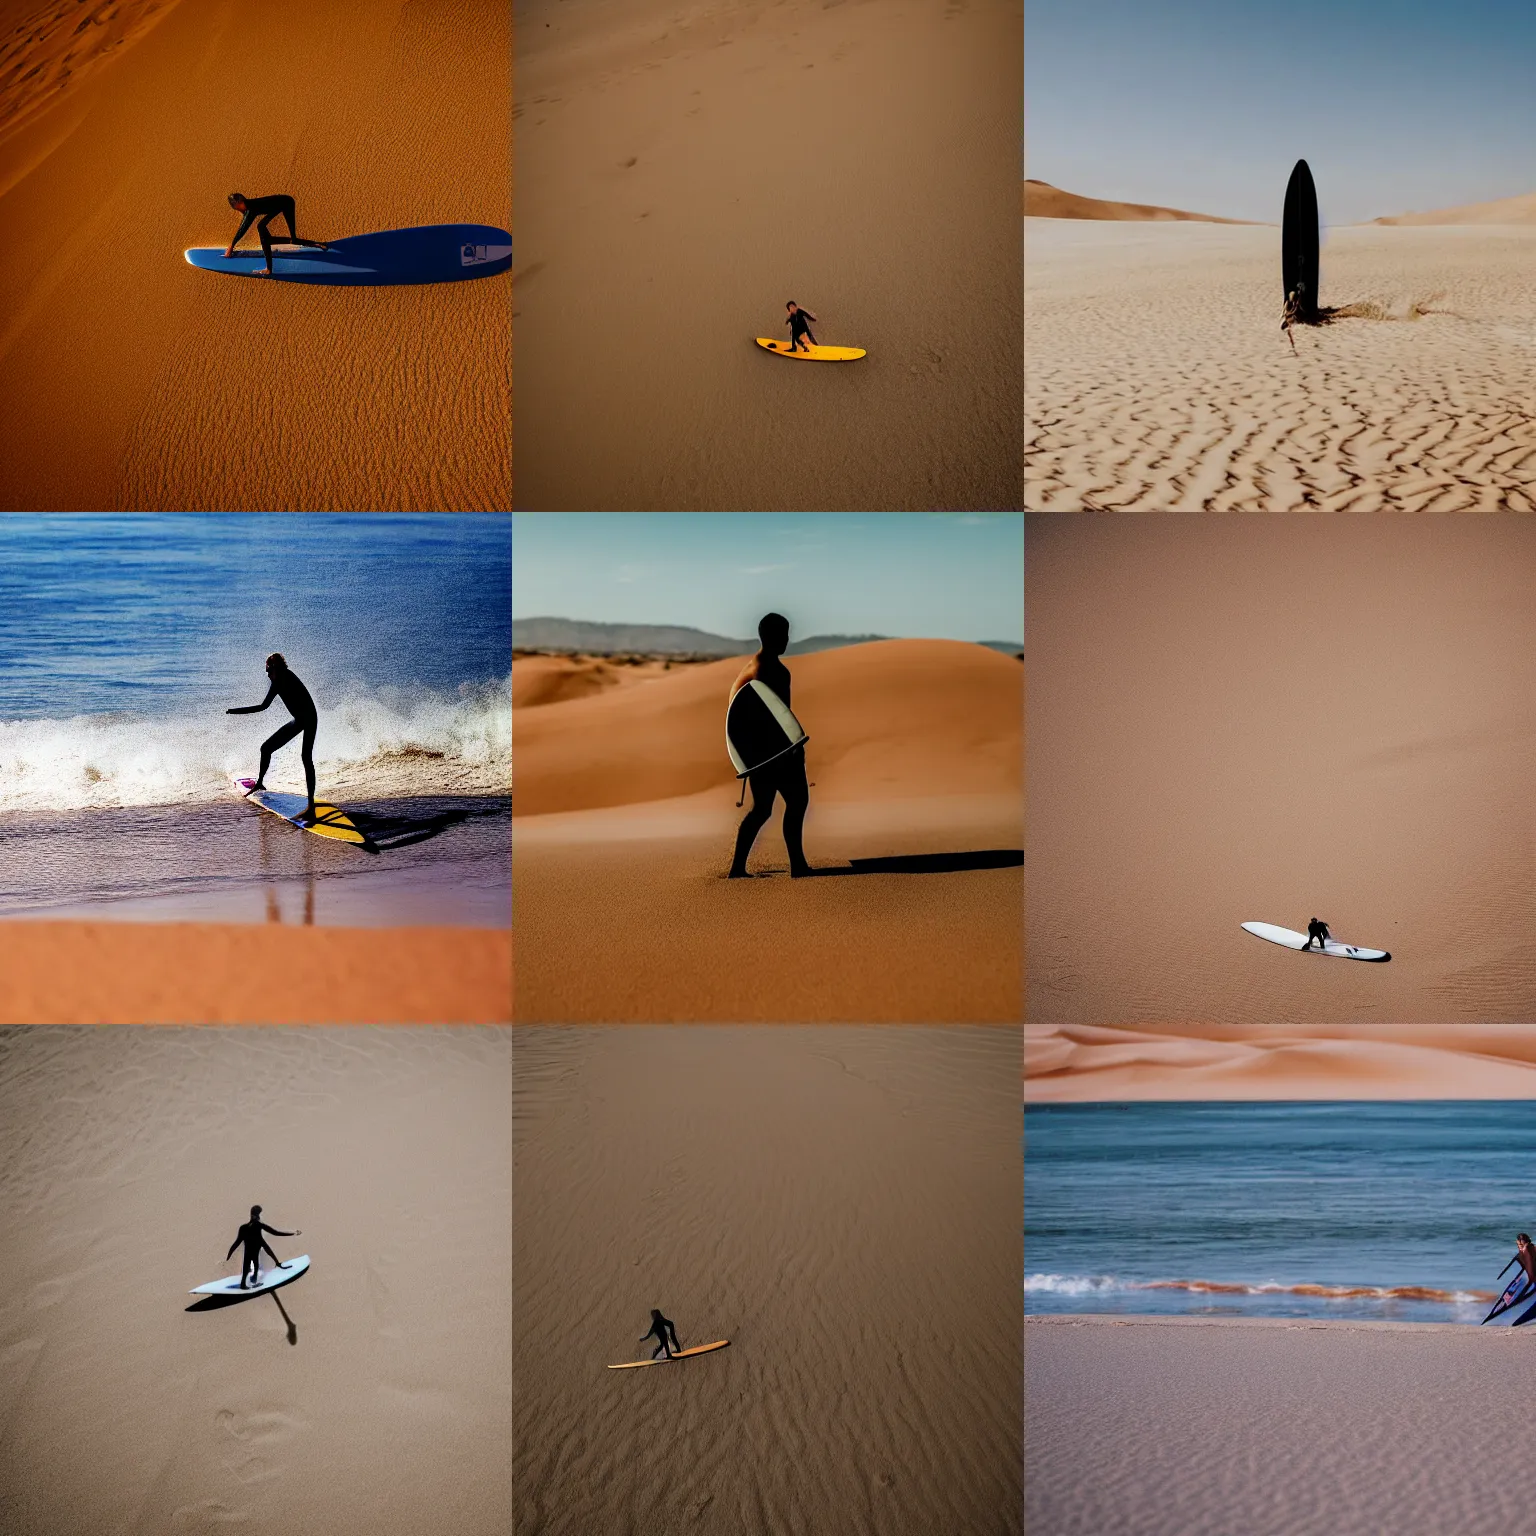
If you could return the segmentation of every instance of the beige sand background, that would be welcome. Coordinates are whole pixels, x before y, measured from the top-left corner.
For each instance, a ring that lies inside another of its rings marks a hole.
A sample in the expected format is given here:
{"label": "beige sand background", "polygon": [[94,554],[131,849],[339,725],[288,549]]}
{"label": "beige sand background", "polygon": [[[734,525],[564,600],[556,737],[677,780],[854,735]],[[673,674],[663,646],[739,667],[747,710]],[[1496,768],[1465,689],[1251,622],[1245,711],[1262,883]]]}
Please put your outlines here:
{"label": "beige sand background", "polygon": [[[748,880],[728,880],[741,794],[724,747],[725,705],[745,657],[682,668],[561,702],[519,707],[518,694],[552,688],[548,657],[530,674],[514,659],[513,887],[519,970],[514,1015],[519,1022],[1015,1022],[1022,1012],[1022,864],[964,867],[964,855],[990,851],[1017,858],[1022,850],[1023,668],[1018,659],[964,642],[896,639],[790,658],[795,712],[806,730],[810,804],[804,829],[807,858],[828,876],[791,881],[782,836],[782,800],[754,846]],[[955,868],[852,873],[850,859],[951,854]],[[580,678],[587,663],[572,657],[567,675]]]}
{"label": "beige sand background", "polygon": [[216,277],[185,264],[186,246],[227,244],[237,225],[225,196],[286,191],[296,197],[300,233],[316,239],[438,221],[510,225],[510,8],[497,0],[264,0],[257,6],[226,0],[0,0],[0,456],[0,507],[43,509],[491,509],[510,505],[509,279],[414,287],[337,289]]}
{"label": "beige sand background", "polygon": [[[422,1531],[504,1536],[511,1524],[510,1030],[40,1030],[0,1031],[0,1454],[0,1527],[19,1536],[79,1536],[88,1532],[325,1532],[329,1536],[411,1536]],[[281,1258],[311,1254],[310,1272],[275,1294],[189,1314],[191,1287],[237,1271],[223,1255],[254,1202],[267,1224],[303,1235],[268,1239]]]}
{"label": "beige sand background", "polygon": [[1497,1536],[1526,1527],[1536,1488],[1536,1432],[1531,1427],[1529,1393],[1536,1343],[1530,1332],[1459,1325],[1063,1316],[1026,1319],[1025,1528],[1034,1536],[1120,1531],[1141,1536],[1294,1536],[1300,1532],[1408,1536]]}
{"label": "beige sand background", "polygon": [[[520,0],[517,6],[515,347],[516,506],[543,509],[1006,509],[1021,505],[1021,295],[1017,151],[1022,131],[1022,15],[1016,0],[699,0],[682,9],[665,0]],[[802,364],[767,354],[752,338],[782,336],[788,298],[819,315],[818,342],[866,347],[868,357],[847,365]]]}
{"label": "beige sand background", "polygon": [[1536,1024],[1291,1024],[1280,1021],[1270,1025],[1165,1024],[1149,1030],[1085,1024],[1024,1026],[1025,1099],[1027,1103],[1153,1100],[1277,1100],[1536,1099]]}
{"label": "beige sand background", "polygon": [[[990,1029],[664,1028],[514,1030],[514,1354],[517,1529],[552,1535],[839,1531],[849,1536],[1016,1535],[1020,1529],[1021,1174],[1015,1033]],[[636,1344],[654,1306],[676,1322],[683,1345],[729,1337],[730,1348],[691,1361],[614,1373],[606,1365],[649,1355]]]}
{"label": "beige sand background", "polygon": [[[1256,1023],[1282,1033],[1299,1023],[1530,1021],[1536,1009],[1536,525],[1524,518],[1220,519],[1177,516],[1126,520],[1031,518],[1026,529],[1031,693],[1027,1019],[1038,1024]],[[1302,929],[1317,914],[1344,940],[1392,951],[1392,961],[1375,965],[1296,954],[1239,930],[1246,919]]]}
{"label": "beige sand background", "polygon": [[325,1024],[329,1023],[486,1024],[511,1020],[513,939],[510,931],[467,928],[346,928],[256,924],[25,921],[0,922],[0,1024]]}
{"label": "beige sand background", "polygon": [[1282,331],[1278,230],[1190,223],[1112,222],[1030,217],[1025,220],[1026,311],[1025,506],[1041,511],[1379,511],[1536,510],[1536,302],[1529,277],[1536,264],[1536,224],[1422,228],[1351,227],[1329,230],[1322,252],[1321,300],[1326,306],[1365,305],[1374,316],[1295,330],[1296,356]]}

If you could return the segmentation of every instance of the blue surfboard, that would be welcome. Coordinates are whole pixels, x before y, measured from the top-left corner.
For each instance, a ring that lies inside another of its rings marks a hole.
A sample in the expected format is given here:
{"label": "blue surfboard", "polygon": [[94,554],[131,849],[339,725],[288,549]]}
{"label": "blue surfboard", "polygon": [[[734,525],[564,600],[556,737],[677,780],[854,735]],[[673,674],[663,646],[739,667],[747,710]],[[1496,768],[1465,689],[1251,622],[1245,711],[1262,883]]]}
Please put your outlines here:
{"label": "blue surfboard", "polygon": [[[271,280],[335,286],[352,286],[437,283],[491,276],[511,269],[513,241],[508,230],[477,224],[446,224],[373,232],[332,241],[325,250],[274,241],[273,271]],[[261,250],[239,249],[233,257],[226,259],[223,248],[193,247],[183,253],[188,264],[209,271],[248,277],[266,266]]]}

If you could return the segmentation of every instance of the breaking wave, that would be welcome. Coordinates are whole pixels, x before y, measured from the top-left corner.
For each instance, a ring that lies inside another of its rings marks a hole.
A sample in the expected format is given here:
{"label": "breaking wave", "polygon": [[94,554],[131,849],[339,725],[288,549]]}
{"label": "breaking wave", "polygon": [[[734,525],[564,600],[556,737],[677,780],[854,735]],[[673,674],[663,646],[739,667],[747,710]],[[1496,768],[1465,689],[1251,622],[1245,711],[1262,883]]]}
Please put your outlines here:
{"label": "breaking wave", "polygon": [[1452,1305],[1494,1301],[1496,1293],[1417,1286],[1392,1287],[1327,1285],[1311,1283],[1283,1284],[1276,1282],[1219,1282],[1200,1279],[1137,1281],[1109,1276],[1078,1276],[1038,1273],[1026,1276],[1024,1288],[1026,1294],[1043,1294],[1073,1297],[1132,1293],[1147,1291],[1180,1291],[1195,1294],[1247,1296],[1293,1296],[1332,1300],[1360,1299],[1421,1301]]}

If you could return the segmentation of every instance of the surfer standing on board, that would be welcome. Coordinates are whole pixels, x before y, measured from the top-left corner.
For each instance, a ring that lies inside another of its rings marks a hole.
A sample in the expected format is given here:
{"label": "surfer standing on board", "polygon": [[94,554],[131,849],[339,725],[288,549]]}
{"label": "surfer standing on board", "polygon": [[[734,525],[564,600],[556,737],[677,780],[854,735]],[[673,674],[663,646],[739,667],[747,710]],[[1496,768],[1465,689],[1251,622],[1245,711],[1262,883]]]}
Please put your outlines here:
{"label": "surfer standing on board", "polygon": [[1302,948],[1309,949],[1315,937],[1320,950],[1324,948],[1325,944],[1331,937],[1328,925],[1320,919],[1314,917],[1309,920],[1307,931],[1308,935],[1307,942]]}
{"label": "surfer standing on board", "polygon": [[242,221],[224,254],[226,259],[233,258],[236,246],[253,221],[257,221],[257,230],[265,259],[265,271],[253,271],[251,275],[273,275],[272,239],[268,227],[274,217],[281,214],[286,218],[290,233],[286,243],[306,246],[324,250],[331,249],[326,243],[301,238],[296,235],[295,202],[292,196],[283,193],[249,200],[239,191],[229,195],[228,201],[231,208],[243,215]]}
{"label": "surfer standing on board", "polygon": [[[791,327],[791,337],[788,350],[802,349],[809,352],[810,347],[817,344],[807,320],[819,323],[819,318],[809,311],[801,309],[794,301],[787,301],[786,308],[789,314],[786,323]],[[809,344],[802,347],[802,338],[809,338]]]}
{"label": "surfer standing on board", "polygon": [[317,711],[313,699],[302,681],[289,669],[282,653],[273,653],[266,659],[266,668],[271,684],[266,700],[257,705],[226,709],[226,714],[245,714],[265,711],[277,696],[295,717],[262,743],[259,772],[252,791],[265,789],[265,775],[273,753],[302,731],[303,737],[301,752],[306,775],[308,802],[299,819],[305,822],[314,821],[316,814],[316,777],[312,753],[317,727]]}
{"label": "surfer standing on board", "polygon": [[[653,1360],[664,1353],[670,1360],[672,1349],[680,1349],[674,1324],[663,1316],[659,1309],[651,1309],[652,1327],[638,1342],[642,1344],[652,1337],[659,1339],[658,1346],[651,1356]],[[670,1349],[667,1341],[670,1333]]]}
{"label": "surfer standing on board", "polygon": [[240,1288],[246,1288],[246,1274],[249,1269],[253,1282],[259,1283],[259,1257],[263,1250],[272,1258],[274,1268],[282,1263],[265,1242],[263,1234],[290,1236],[302,1235],[299,1229],[287,1232],[264,1225],[260,1219],[262,1207],[255,1204],[251,1209],[250,1220],[238,1229],[237,1234],[226,1255],[226,1260],[232,1255],[236,1247],[244,1245],[240,1283]]}
{"label": "surfer standing on board", "polygon": [[[776,794],[784,797],[783,835],[790,860],[791,877],[803,877],[814,873],[803,852],[802,829],[809,798],[803,743],[748,774],[754,803],[740,824],[729,878],[747,878],[746,861],[757,834],[770,817]],[[786,708],[791,708],[791,674],[780,659],[789,642],[789,621],[778,613],[768,613],[758,624],[761,648],[737,677],[730,690],[732,698],[751,681],[760,681],[780,699]]]}

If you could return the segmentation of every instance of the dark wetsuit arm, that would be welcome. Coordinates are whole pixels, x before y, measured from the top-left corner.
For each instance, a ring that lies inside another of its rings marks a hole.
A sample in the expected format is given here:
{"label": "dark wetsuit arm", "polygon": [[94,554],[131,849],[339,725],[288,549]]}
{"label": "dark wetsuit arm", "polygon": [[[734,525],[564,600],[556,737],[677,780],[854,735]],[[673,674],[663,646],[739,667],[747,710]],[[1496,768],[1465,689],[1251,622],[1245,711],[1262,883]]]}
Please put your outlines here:
{"label": "dark wetsuit arm", "polygon": [[228,709],[225,713],[238,714],[261,712],[267,709],[277,695],[277,687],[275,682],[269,690],[267,697],[261,704]]}
{"label": "dark wetsuit arm", "polygon": [[248,205],[247,210],[236,233],[230,242],[231,247],[235,246],[245,234],[257,216],[257,211]]}
{"label": "dark wetsuit arm", "polygon": [[237,1236],[227,1252],[226,1261],[232,1256],[236,1248],[240,1246],[242,1241],[241,1235],[237,1234]]}
{"label": "dark wetsuit arm", "polygon": [[285,1236],[294,1235],[296,1233],[278,1229],[262,1224],[261,1231],[268,1234]]}

